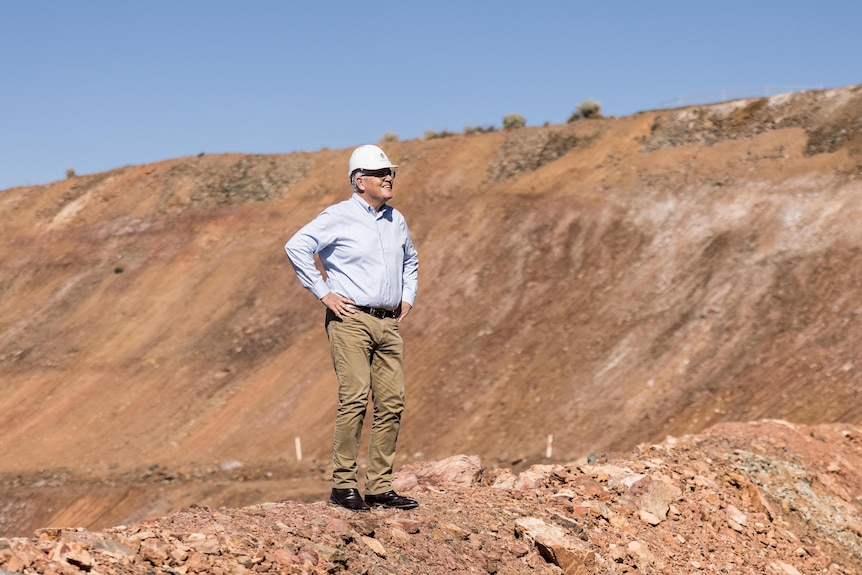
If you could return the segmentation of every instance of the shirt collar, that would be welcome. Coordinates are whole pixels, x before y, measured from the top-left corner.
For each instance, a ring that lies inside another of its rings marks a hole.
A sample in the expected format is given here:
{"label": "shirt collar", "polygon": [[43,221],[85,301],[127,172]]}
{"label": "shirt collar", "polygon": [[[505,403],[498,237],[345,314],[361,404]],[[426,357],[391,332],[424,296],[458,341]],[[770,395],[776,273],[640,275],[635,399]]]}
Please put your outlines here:
{"label": "shirt collar", "polygon": [[357,192],[353,192],[352,199],[365,211],[376,217],[381,217],[385,215],[388,211],[392,209],[388,204],[384,204],[381,208],[379,213],[375,212],[373,207],[368,204]]}

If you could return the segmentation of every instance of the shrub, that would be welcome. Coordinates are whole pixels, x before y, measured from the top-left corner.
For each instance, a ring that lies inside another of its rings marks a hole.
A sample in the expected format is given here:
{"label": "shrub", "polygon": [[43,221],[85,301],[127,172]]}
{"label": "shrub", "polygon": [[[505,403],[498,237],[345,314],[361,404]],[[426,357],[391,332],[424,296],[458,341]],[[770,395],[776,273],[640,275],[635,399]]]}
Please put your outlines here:
{"label": "shrub", "polygon": [[509,130],[523,128],[526,124],[526,120],[522,115],[518,114],[507,114],[503,119],[503,130]]}
{"label": "shrub", "polygon": [[383,143],[387,143],[396,142],[400,140],[397,134],[392,132],[387,132],[381,137],[380,142]]}
{"label": "shrub", "polygon": [[588,99],[581,102],[566,122],[571,122],[583,118],[601,118],[601,104],[596,100]]}
{"label": "shrub", "polygon": [[70,168],[66,170],[66,178],[69,179],[76,177],[76,173],[74,169]]}
{"label": "shrub", "polygon": [[467,135],[478,134],[492,132],[496,131],[496,128],[492,125],[490,125],[485,127],[481,126],[465,126],[464,130],[464,134]]}
{"label": "shrub", "polygon": [[448,131],[444,130],[440,132],[436,132],[430,129],[425,131],[425,139],[435,139],[444,138],[457,135],[456,134]]}

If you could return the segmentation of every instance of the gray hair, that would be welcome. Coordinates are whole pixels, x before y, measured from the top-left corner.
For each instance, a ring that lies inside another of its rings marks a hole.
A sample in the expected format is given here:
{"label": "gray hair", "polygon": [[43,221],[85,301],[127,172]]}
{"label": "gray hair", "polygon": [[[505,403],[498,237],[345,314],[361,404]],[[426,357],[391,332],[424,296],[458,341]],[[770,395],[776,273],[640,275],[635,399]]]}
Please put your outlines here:
{"label": "gray hair", "polygon": [[351,184],[353,188],[353,191],[358,193],[360,191],[356,183],[356,177],[365,175],[361,169],[356,169],[350,177]]}

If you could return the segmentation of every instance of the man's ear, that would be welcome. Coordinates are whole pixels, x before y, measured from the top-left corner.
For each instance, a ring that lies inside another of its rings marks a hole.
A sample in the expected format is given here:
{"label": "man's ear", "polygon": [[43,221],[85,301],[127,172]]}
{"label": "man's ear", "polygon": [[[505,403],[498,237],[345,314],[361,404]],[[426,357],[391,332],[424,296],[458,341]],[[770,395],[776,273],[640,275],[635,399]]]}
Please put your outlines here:
{"label": "man's ear", "polygon": [[354,180],[357,189],[360,193],[364,192],[365,188],[365,182],[364,178],[358,175],[357,175]]}

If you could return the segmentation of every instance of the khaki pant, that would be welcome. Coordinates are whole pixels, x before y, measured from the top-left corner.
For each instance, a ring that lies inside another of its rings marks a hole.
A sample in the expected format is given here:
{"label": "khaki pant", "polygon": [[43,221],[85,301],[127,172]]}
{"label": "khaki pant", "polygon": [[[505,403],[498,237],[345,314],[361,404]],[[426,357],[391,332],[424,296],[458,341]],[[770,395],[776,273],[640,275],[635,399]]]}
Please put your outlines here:
{"label": "khaki pant", "polygon": [[366,474],[365,493],[376,495],[390,490],[396,445],[404,403],[403,344],[396,319],[379,319],[363,312],[357,312],[341,321],[332,312],[327,311],[326,327],[334,367],[339,383],[339,403],[336,417],[333,446],[333,486],[340,489],[357,488],[357,460],[361,433],[370,391],[374,414],[370,438],[368,468]]}

